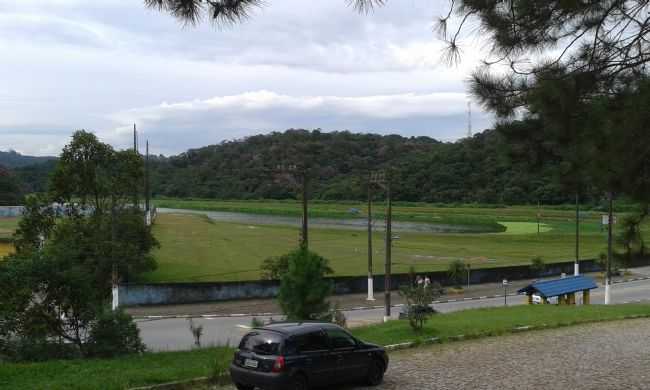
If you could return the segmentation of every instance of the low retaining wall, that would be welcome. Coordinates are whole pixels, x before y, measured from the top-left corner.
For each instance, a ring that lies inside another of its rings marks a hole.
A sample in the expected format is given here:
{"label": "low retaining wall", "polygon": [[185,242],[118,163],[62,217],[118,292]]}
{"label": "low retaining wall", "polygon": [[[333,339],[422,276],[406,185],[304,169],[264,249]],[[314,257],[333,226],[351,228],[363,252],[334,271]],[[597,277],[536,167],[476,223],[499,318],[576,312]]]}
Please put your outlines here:
{"label": "low retaining wall", "polygon": [[0,217],[18,217],[22,215],[24,207],[22,206],[0,206]]}
{"label": "low retaining wall", "polygon": [[[252,281],[209,283],[172,283],[150,284],[125,284],[119,286],[119,297],[120,305],[127,306],[177,304],[244,299],[269,298],[277,296],[279,288],[279,281]],[[529,265],[515,266],[472,270],[470,276],[471,284],[500,282],[504,279],[513,280],[532,279],[540,276],[532,272]],[[334,289],[334,294],[344,294],[363,293],[367,292],[367,276],[355,276],[353,277],[333,277]],[[563,273],[573,274],[574,262],[565,262],[547,264],[546,270],[541,276],[546,277],[559,275]],[[391,289],[397,289],[399,286],[410,282],[410,274],[392,274],[391,279]],[[436,281],[443,285],[449,285],[448,277],[445,271],[420,273],[428,276],[432,281]],[[595,260],[584,260],[580,262],[581,272],[594,272],[601,270]],[[376,275],[374,279],[375,292],[384,292],[384,275]]]}

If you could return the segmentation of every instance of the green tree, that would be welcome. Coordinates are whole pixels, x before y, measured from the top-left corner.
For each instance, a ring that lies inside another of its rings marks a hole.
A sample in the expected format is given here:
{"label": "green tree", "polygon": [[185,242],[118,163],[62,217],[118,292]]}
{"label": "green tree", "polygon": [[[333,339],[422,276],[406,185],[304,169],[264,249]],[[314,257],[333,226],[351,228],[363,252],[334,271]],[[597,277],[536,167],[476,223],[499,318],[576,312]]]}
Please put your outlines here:
{"label": "green tree", "polygon": [[17,205],[22,204],[23,199],[22,195],[22,191],[16,178],[9,170],[0,165],[0,206],[13,206]]}
{"label": "green tree", "polygon": [[282,276],[278,299],[283,312],[289,320],[304,320],[320,318],[328,314],[330,307],[327,297],[332,293],[333,287],[332,282],[324,277],[333,273],[326,259],[309,250],[298,249],[288,253],[289,265],[287,272]]}
{"label": "green tree", "polygon": [[546,265],[544,261],[541,256],[535,256],[531,261],[530,269],[534,272],[533,273],[539,277],[544,271],[546,267]]}
{"label": "green tree", "polygon": [[76,346],[82,356],[93,356],[92,348],[98,348],[105,353],[107,343],[130,348],[135,345],[133,334],[116,334],[127,339],[99,340],[102,335],[115,334],[112,329],[128,329],[123,325],[131,320],[122,316],[107,318],[104,312],[110,295],[111,281],[114,269],[125,280],[155,268],[155,261],[148,252],[157,245],[149,227],[145,226],[143,211],[129,203],[130,197],[142,177],[139,156],[130,152],[116,152],[109,146],[98,141],[94,135],[82,131],[75,133],[72,141],[64,150],[52,179],[48,196],[30,196],[15,236],[16,253],[0,264],[0,277],[3,287],[0,292],[0,337],[8,343],[14,340],[40,340],[60,348],[59,339]]}
{"label": "green tree", "polygon": [[284,274],[288,271],[289,267],[290,258],[290,254],[284,254],[286,255],[269,257],[264,260],[261,266],[262,274],[262,278],[268,280],[280,280]]}
{"label": "green tree", "polygon": [[467,272],[467,268],[465,264],[462,260],[454,260],[449,264],[447,272],[449,279],[455,286],[460,287]]}
{"label": "green tree", "polygon": [[442,294],[442,288],[437,282],[432,284],[406,285],[400,287],[399,293],[406,301],[406,310],[409,323],[413,330],[420,331],[423,327],[425,323],[433,313],[429,308],[429,305],[438,297]]}

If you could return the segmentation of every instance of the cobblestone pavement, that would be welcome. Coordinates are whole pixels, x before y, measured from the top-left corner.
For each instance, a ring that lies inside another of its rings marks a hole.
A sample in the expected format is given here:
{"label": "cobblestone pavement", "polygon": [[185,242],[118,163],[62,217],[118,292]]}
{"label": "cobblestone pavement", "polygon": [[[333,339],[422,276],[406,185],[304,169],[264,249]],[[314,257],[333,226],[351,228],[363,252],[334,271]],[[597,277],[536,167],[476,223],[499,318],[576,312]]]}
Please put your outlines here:
{"label": "cobblestone pavement", "polygon": [[629,389],[650,389],[650,320],[636,320],[580,326],[546,331],[535,331],[515,335],[402,351],[391,355],[391,364],[384,383],[378,390],[452,389],[519,390],[523,389],[592,390]]}
{"label": "cobblestone pavement", "polygon": [[555,390],[581,390],[650,389],[650,320],[628,320],[543,331],[536,331],[507,336],[433,346],[396,352],[391,354],[391,363],[383,385],[374,388],[364,387],[335,387],[341,390],[416,390],[425,389],[448,390],[478,389],[485,390],[513,390],[532,389]]}

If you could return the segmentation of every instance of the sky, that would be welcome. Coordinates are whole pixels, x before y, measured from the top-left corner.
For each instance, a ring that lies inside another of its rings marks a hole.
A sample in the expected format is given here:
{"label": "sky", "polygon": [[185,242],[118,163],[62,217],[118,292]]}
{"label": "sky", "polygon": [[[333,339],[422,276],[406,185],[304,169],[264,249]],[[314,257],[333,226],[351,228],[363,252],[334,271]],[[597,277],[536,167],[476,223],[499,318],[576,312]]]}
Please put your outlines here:
{"label": "sky", "polygon": [[[444,44],[433,31],[433,21],[445,11],[446,1],[414,0],[395,0],[369,14],[358,14],[342,0],[267,0],[264,7],[254,10],[249,20],[235,26],[217,26],[207,21],[197,26],[184,26],[172,17],[144,7],[142,0],[0,0],[0,150],[12,150],[31,155],[58,155],[75,129],[87,129],[118,149],[132,144],[132,124],[137,123],[140,145],[148,138],[152,153],[169,155],[250,135],[296,128],[427,136],[450,142],[467,135],[467,80],[484,55],[481,44],[471,37],[461,40],[462,62],[452,67],[442,60]],[[490,127],[494,119],[473,103],[472,126],[475,132]]]}

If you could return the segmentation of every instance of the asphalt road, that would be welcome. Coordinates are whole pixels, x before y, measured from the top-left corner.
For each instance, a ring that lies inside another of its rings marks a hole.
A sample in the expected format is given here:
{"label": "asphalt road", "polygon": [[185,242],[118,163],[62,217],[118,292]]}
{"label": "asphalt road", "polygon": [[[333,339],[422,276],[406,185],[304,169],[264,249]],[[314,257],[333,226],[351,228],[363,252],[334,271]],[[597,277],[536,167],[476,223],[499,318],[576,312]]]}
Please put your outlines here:
{"label": "asphalt road", "polygon": [[[138,325],[143,341],[147,346],[149,350],[155,351],[191,349],[194,345],[194,340],[189,329],[189,321],[184,318],[167,318],[169,319],[139,320]],[[202,346],[219,345],[236,345],[247,331],[246,326],[251,325],[252,317],[244,316],[231,318],[216,317],[212,318],[193,318],[195,325],[203,325]],[[650,280],[629,282],[613,285],[612,290],[612,302],[617,303],[627,303],[650,300]],[[491,298],[444,303],[434,305],[435,309],[442,313],[474,308],[491,307],[504,305],[504,297]],[[359,324],[377,322],[381,320],[384,313],[383,309],[370,309],[368,310],[344,311],[349,324]],[[604,304],[604,287],[593,291],[591,297],[592,304]],[[510,296],[506,298],[509,305],[519,305],[524,303],[524,296]],[[392,318],[397,318],[399,308],[392,308]],[[270,317],[260,317],[267,321]]]}

